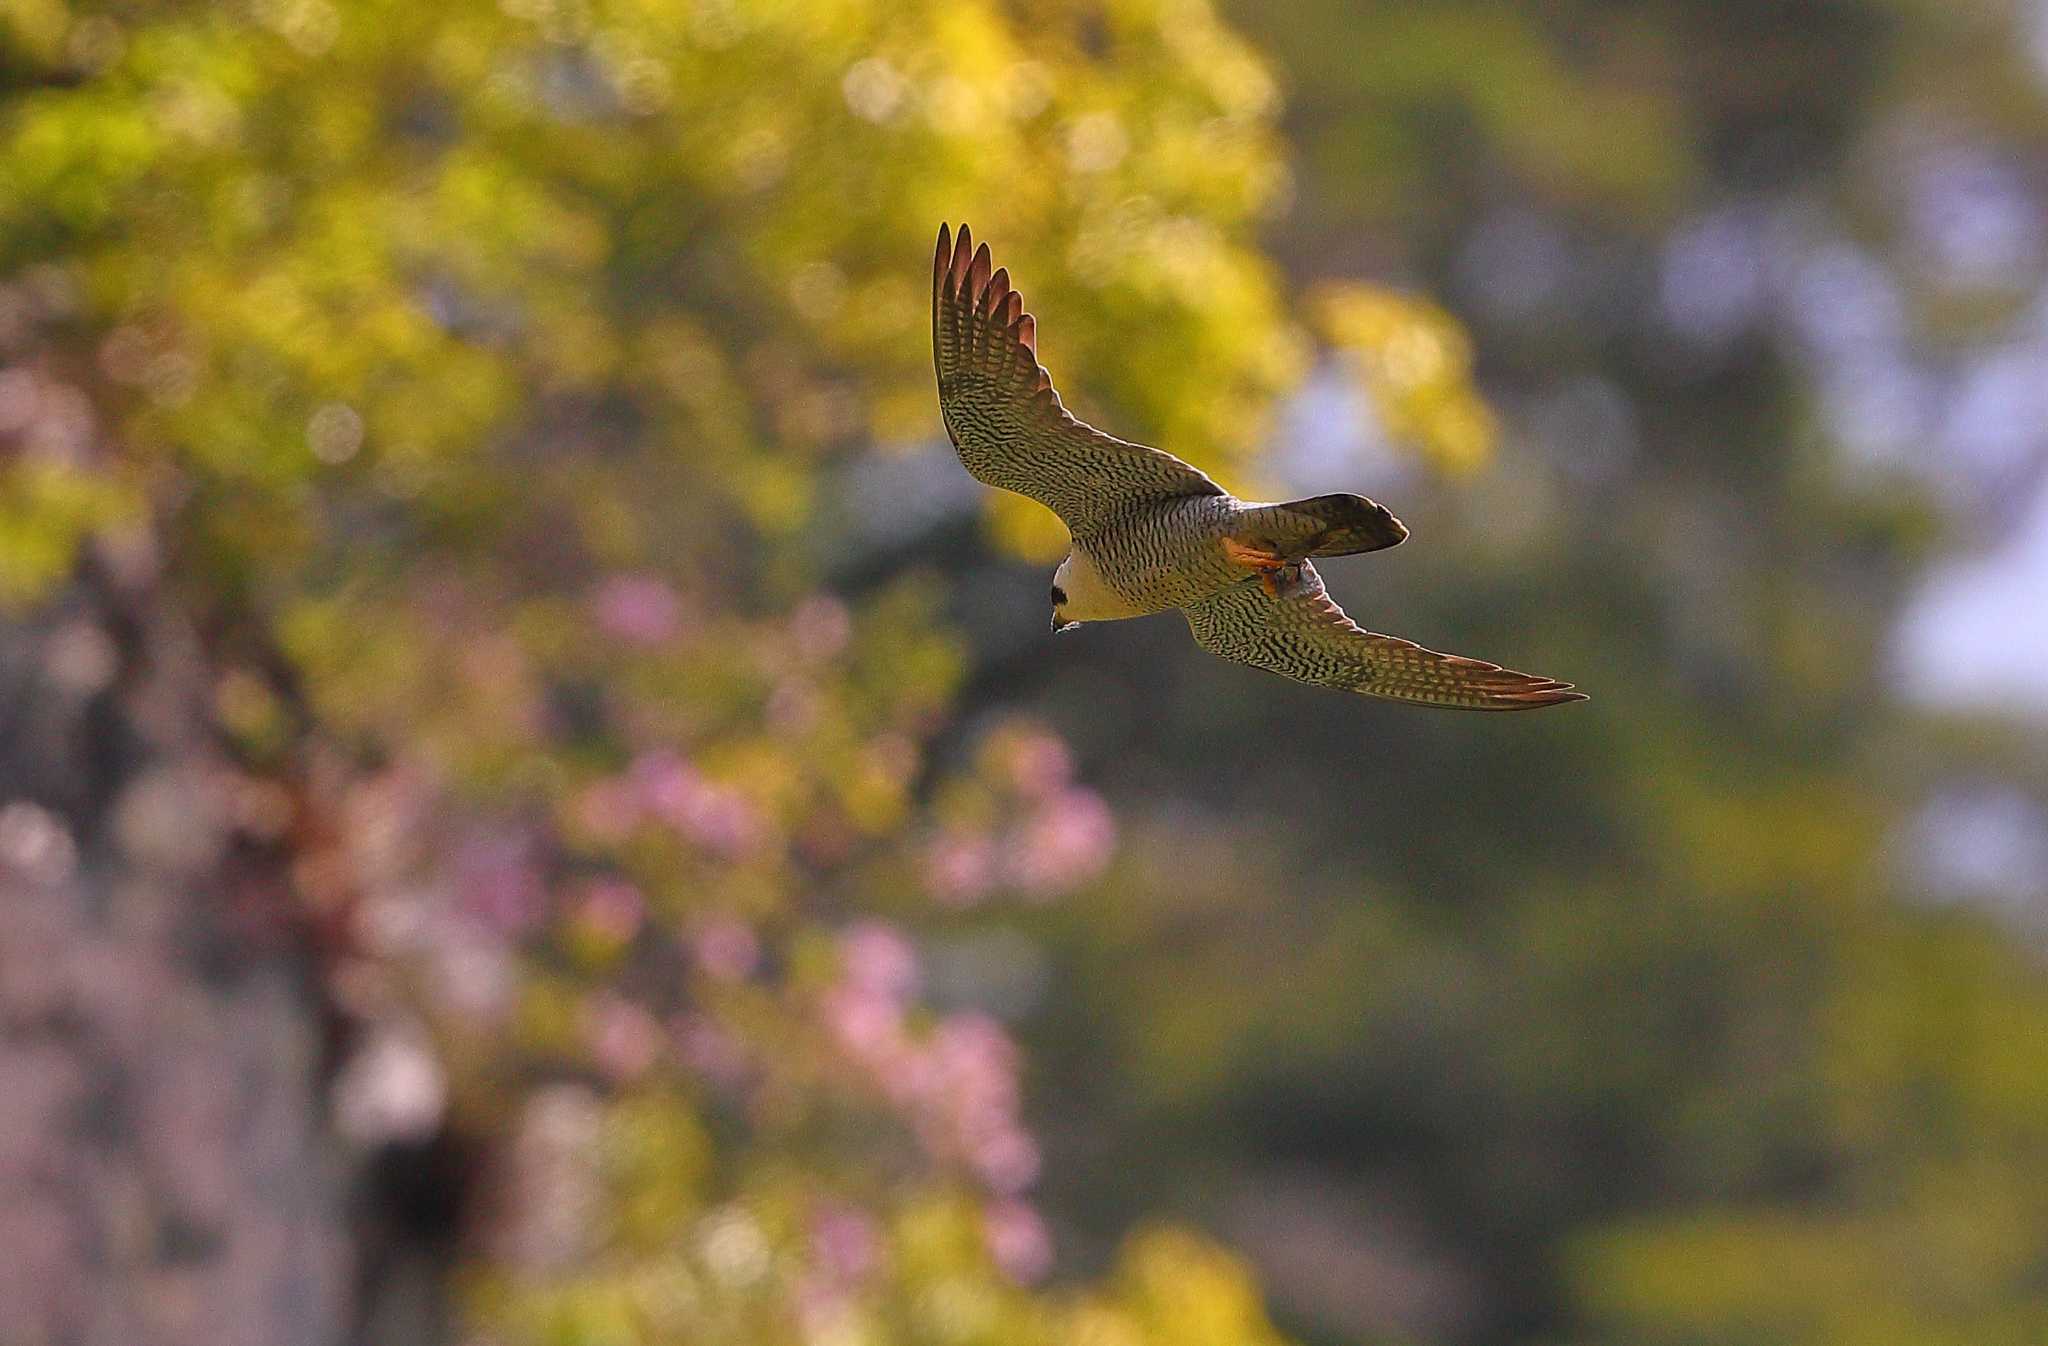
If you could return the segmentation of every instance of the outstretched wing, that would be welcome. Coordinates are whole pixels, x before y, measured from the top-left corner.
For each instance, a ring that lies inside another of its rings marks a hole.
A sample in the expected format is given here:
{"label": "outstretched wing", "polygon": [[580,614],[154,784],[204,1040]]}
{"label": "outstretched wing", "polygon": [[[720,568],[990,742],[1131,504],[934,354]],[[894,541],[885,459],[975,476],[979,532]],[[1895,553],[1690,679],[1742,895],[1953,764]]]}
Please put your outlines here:
{"label": "outstretched wing", "polygon": [[940,402],[946,428],[965,467],[979,481],[1031,497],[1055,511],[1074,533],[1084,533],[1135,501],[1224,493],[1208,476],[1168,453],[1103,434],[1068,413],[1035,355],[1035,323],[1003,268],[992,271],[987,245],[976,248],[964,224],[954,245],[945,226],[939,230],[933,275],[933,338]]}
{"label": "outstretched wing", "polygon": [[1268,595],[1256,579],[1245,580],[1185,610],[1196,642],[1211,653],[1304,682],[1419,705],[1491,711],[1528,709],[1588,699],[1565,683],[1508,670],[1491,663],[1432,651],[1406,640],[1363,630],[1330,598],[1312,564],[1302,564],[1299,579],[1284,582],[1277,597]]}

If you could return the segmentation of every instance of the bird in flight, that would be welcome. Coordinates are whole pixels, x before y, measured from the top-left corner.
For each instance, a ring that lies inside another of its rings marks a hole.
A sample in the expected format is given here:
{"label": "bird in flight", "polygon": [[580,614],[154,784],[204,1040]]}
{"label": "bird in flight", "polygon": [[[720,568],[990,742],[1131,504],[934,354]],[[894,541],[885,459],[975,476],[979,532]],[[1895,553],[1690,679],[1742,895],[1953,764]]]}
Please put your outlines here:
{"label": "bird in flight", "polygon": [[1009,278],[962,224],[956,241],[942,224],[933,267],[933,339],[940,404],[946,428],[964,466],[978,481],[1030,497],[1054,511],[1068,527],[1072,548],[1051,579],[1052,629],[1180,609],[1200,646],[1214,654],[1304,682],[1419,705],[1489,711],[1523,710],[1587,699],[1568,683],[1525,674],[1361,629],[1329,596],[1312,560],[1368,552],[1400,544],[1408,530],[1386,508],[1359,495],[1335,494],[1282,503],[1241,502],[1196,468],[1166,452],[1106,435],[1068,413],[1036,356],[1036,324]]}

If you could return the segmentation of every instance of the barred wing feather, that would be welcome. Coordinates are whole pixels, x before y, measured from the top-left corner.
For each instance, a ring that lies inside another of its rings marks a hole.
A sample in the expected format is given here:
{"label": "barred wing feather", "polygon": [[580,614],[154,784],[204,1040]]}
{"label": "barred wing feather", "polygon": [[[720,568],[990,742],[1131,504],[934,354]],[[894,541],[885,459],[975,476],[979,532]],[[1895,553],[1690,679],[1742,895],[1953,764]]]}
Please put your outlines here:
{"label": "barred wing feather", "polygon": [[1169,453],[1106,435],[1066,411],[1036,355],[1035,323],[1004,269],[992,270],[987,244],[976,247],[965,224],[954,243],[944,225],[939,232],[933,272],[933,340],[940,401],[946,428],[965,468],[983,483],[1025,495],[1053,509],[1076,535],[1085,535],[1135,502],[1224,493],[1208,476]]}
{"label": "barred wing feather", "polygon": [[1211,653],[1300,681],[1418,705],[1488,711],[1521,710],[1587,699],[1566,683],[1509,670],[1491,663],[1433,651],[1406,640],[1363,630],[1331,599],[1312,565],[1303,563],[1299,576],[1273,597],[1255,580],[1243,581],[1185,610],[1196,642]]}

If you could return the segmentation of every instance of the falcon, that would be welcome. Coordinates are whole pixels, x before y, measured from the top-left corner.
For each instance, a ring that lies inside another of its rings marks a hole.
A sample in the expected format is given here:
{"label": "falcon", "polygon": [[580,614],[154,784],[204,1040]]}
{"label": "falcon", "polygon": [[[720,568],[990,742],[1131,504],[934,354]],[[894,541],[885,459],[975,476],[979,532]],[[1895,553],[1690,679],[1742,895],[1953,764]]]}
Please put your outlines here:
{"label": "falcon", "polygon": [[1104,434],[1068,413],[1037,358],[1036,326],[1004,268],[992,268],[988,245],[976,246],[964,223],[956,239],[941,225],[933,266],[933,338],[939,398],[945,427],[963,465],[978,481],[1031,498],[1053,510],[1068,527],[1072,547],[1052,576],[1051,629],[1180,610],[1198,645],[1216,655],[1306,683],[1423,706],[1495,711],[1531,709],[1587,699],[1570,685],[1363,630],[1330,598],[1313,561],[1391,548],[1408,537],[1408,529],[1383,506],[1356,494],[1332,494],[1281,503],[1239,501],[1194,467],[1169,453]]}

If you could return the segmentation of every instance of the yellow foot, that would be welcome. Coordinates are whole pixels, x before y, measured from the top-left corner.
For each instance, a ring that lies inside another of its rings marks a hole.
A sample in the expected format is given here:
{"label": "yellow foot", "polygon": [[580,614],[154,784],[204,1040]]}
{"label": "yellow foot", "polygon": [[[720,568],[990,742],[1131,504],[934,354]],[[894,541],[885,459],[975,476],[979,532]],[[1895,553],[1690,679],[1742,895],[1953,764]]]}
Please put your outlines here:
{"label": "yellow foot", "polygon": [[1297,568],[1273,550],[1226,537],[1223,544],[1226,557],[1235,564],[1243,566],[1257,574],[1264,592],[1270,597],[1279,597],[1279,583],[1283,577],[1290,577]]}

